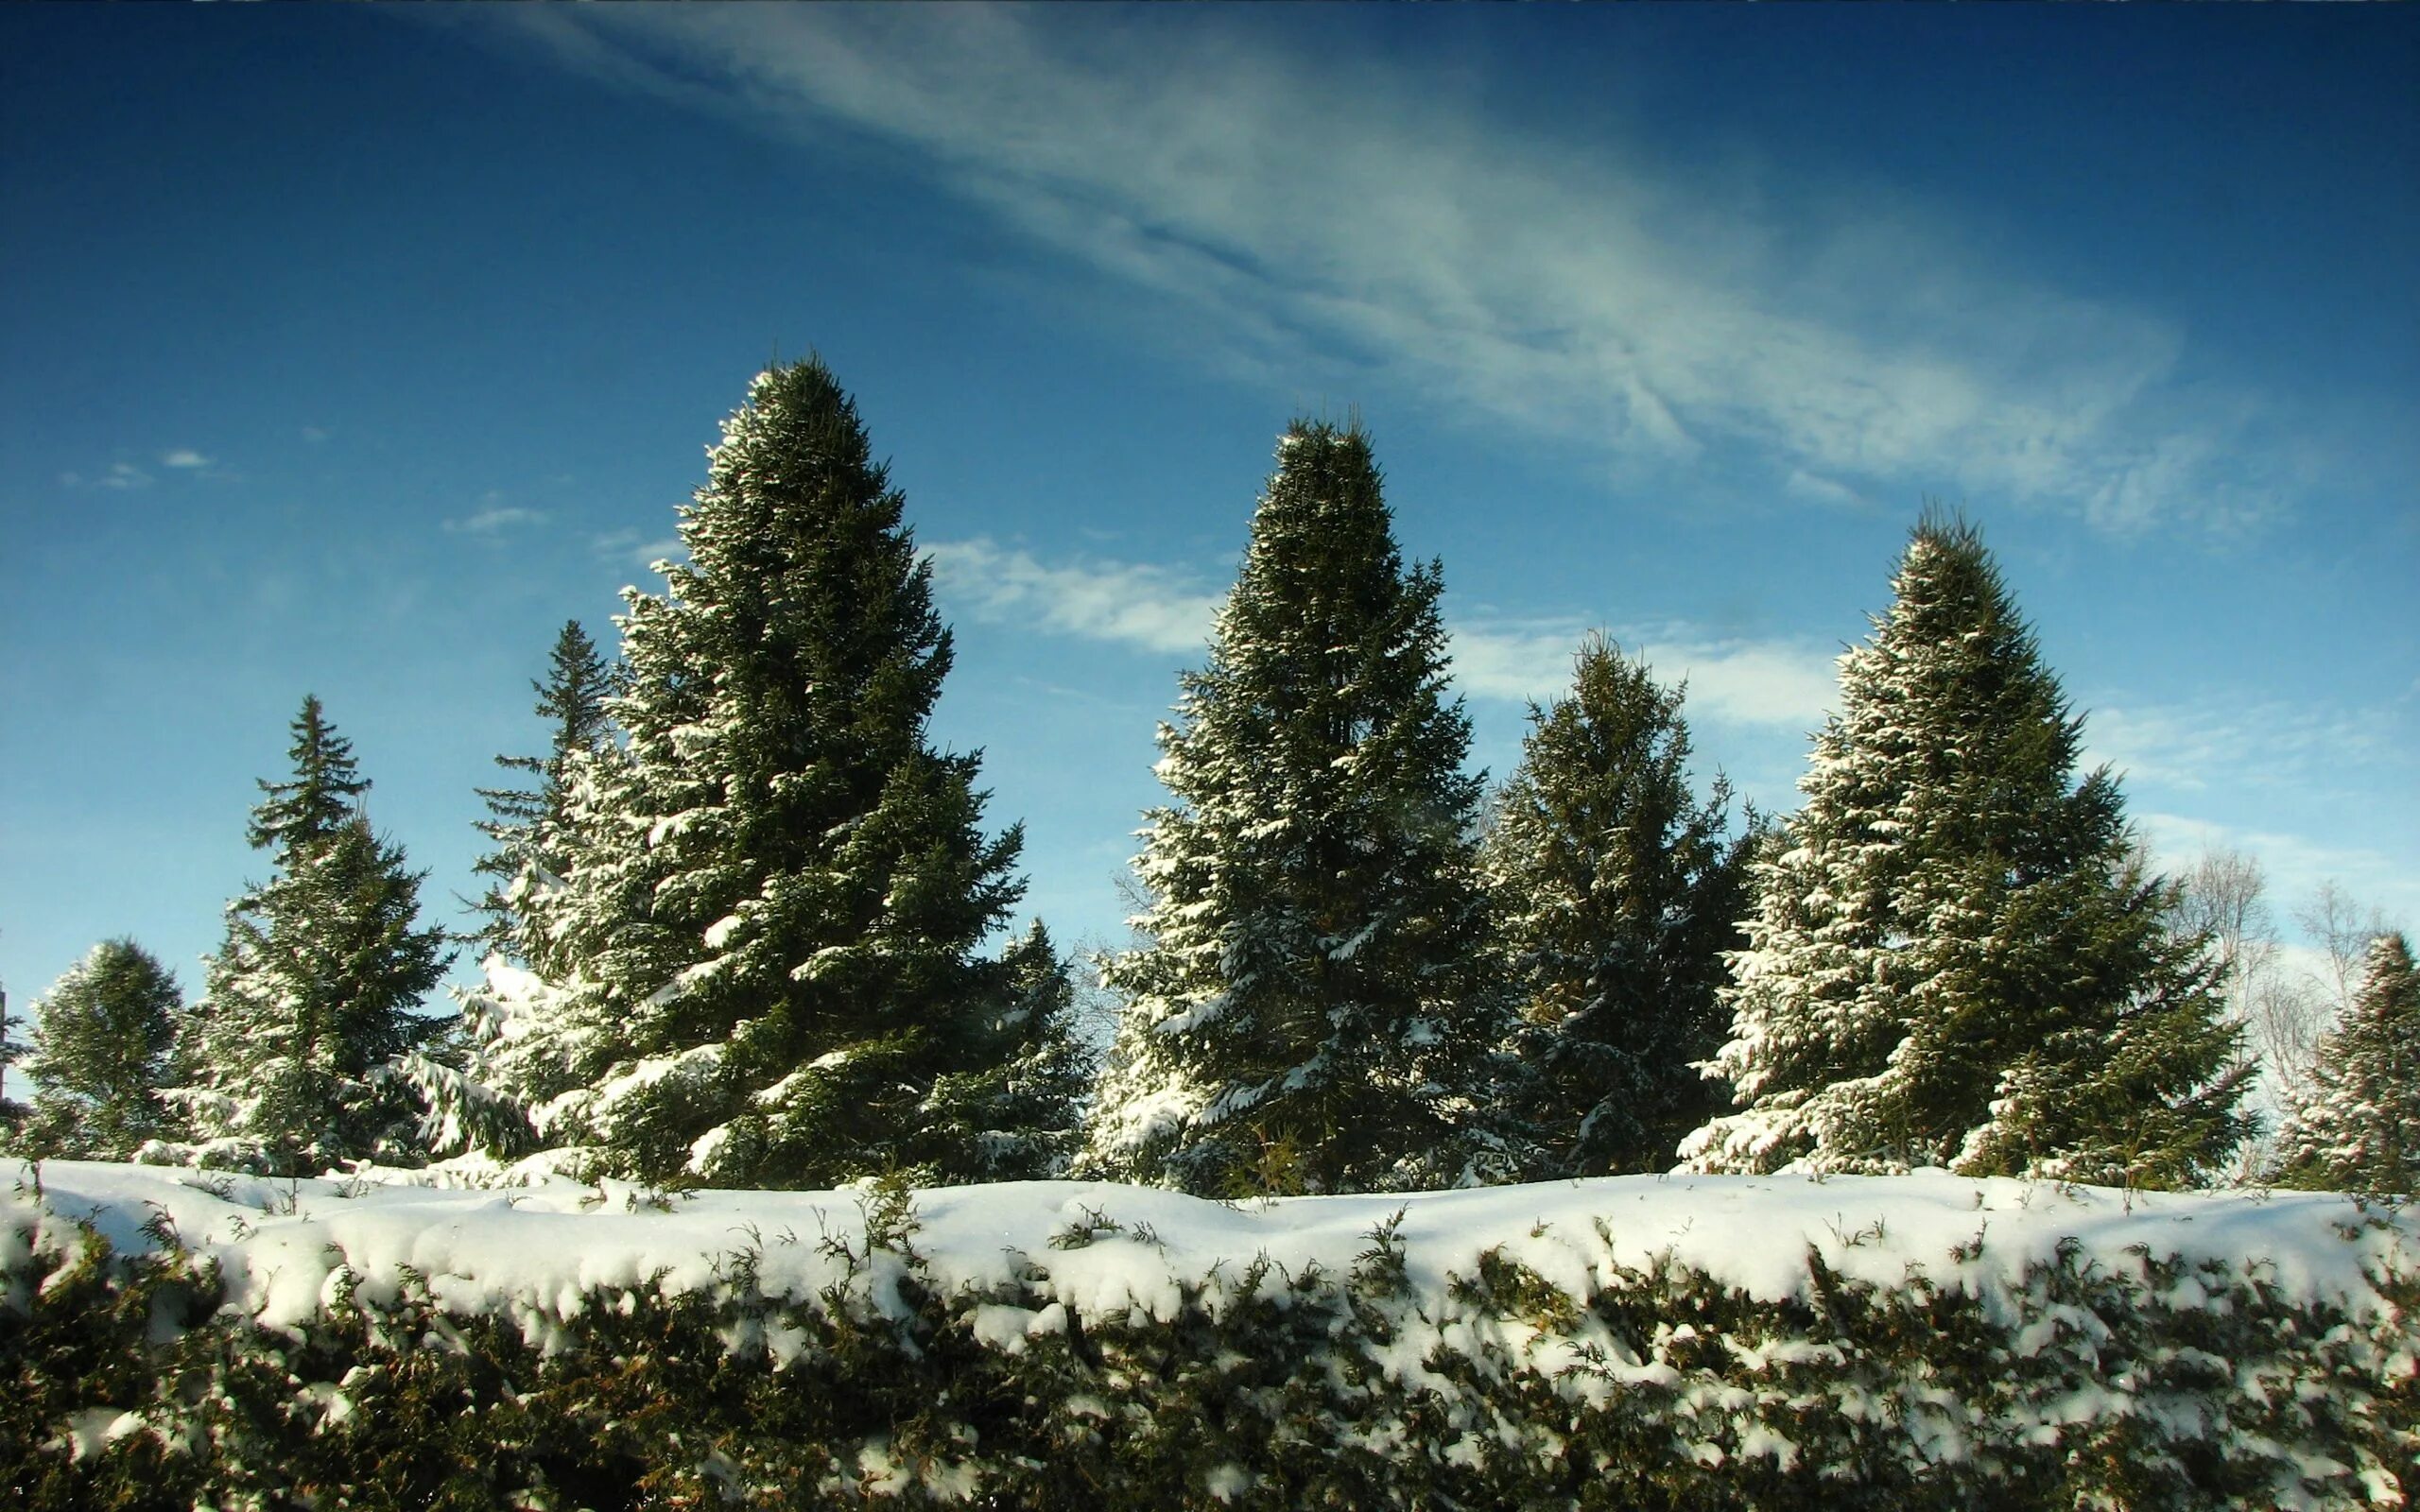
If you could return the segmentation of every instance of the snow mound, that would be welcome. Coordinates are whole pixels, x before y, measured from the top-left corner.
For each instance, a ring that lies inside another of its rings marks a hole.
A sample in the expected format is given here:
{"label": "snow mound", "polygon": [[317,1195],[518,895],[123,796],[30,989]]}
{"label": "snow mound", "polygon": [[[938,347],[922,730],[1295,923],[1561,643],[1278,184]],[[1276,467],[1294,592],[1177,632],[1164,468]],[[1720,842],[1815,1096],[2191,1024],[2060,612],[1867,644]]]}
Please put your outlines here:
{"label": "snow mound", "polygon": [[[2328,1193],[2142,1193],[1921,1173],[1899,1177],[1640,1177],[1415,1194],[1315,1197],[1227,1204],[1153,1189],[1053,1180],[915,1192],[911,1246],[942,1292],[986,1292],[1018,1281],[1091,1317],[1122,1311],[1166,1320],[1190,1287],[1265,1259],[1279,1274],[1349,1273],[1391,1220],[1409,1285],[1434,1296],[1492,1253],[1578,1297],[1664,1260],[1762,1302],[1806,1297],[1813,1255],[1831,1275],[1886,1289],[1904,1285],[1911,1268],[1979,1297],[2023,1290],[2027,1271],[2071,1248],[2108,1271],[2141,1275],[2144,1259],[2222,1262],[2293,1297],[2331,1303],[2362,1319],[2390,1309],[2377,1278],[2412,1272],[2414,1220]],[[272,1328],[298,1328],[320,1314],[346,1271],[374,1298],[409,1266],[449,1312],[561,1319],[585,1297],[716,1291],[743,1254],[765,1297],[812,1299],[841,1281],[869,1250],[869,1192],[661,1192],[540,1175],[518,1186],[441,1187],[413,1171],[293,1181],[161,1167],[48,1161],[40,1168],[41,1203],[14,1205],[0,1268],[20,1268],[41,1225],[85,1220],[120,1253],[145,1253],[168,1236],[222,1267],[233,1304]]]}

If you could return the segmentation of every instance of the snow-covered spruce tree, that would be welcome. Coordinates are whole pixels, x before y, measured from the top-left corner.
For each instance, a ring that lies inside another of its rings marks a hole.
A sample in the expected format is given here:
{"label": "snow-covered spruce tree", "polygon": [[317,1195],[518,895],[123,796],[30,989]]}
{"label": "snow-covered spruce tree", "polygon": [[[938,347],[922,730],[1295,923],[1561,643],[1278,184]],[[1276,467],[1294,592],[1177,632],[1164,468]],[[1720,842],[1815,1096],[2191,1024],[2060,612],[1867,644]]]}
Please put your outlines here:
{"label": "snow-covered spruce tree", "polygon": [[[475,1149],[493,1158],[513,1159],[545,1148],[558,1167],[591,1175],[616,1168],[609,1151],[585,1146],[586,1125],[564,1114],[583,1108],[629,1048],[620,996],[608,988],[607,957],[653,943],[646,923],[650,900],[648,829],[631,797],[634,776],[630,753],[610,737],[595,749],[572,752],[564,765],[562,822],[550,839],[561,868],[548,873],[526,869],[510,897],[515,913],[510,953],[493,950],[483,960],[479,987],[456,990],[468,1061],[458,1074],[444,1066],[413,1064],[420,1090],[432,1108],[434,1148],[448,1154]],[[648,963],[623,955],[615,963],[625,972]]]}
{"label": "snow-covered spruce tree", "polygon": [[1750,836],[1727,837],[1728,784],[1718,776],[1703,803],[1692,793],[1686,768],[1691,750],[1680,689],[1659,686],[1647,666],[1593,636],[1577,652],[1573,692],[1544,711],[1533,707],[1522,761],[1502,790],[1481,852],[1523,1002],[1524,1025],[1516,1040],[1530,1069],[1529,1119],[1548,1149],[1550,1175],[1575,1177],[1667,1170],[1681,1139],[1720,1109],[1718,1093],[1696,1068],[1723,1043],[1729,1021],[1717,991],[1727,979],[1722,955],[1738,945]]}
{"label": "snow-covered spruce tree", "polygon": [[103,941],[65,973],[37,1005],[38,1019],[24,1069],[38,1084],[22,1137],[25,1151],[74,1159],[128,1160],[147,1141],[177,1136],[180,1121],[161,1097],[184,1002],[171,972],[132,940]]}
{"label": "snow-covered spruce tree", "polygon": [[942,1137],[960,1113],[935,1097],[995,1063],[1013,968],[977,948],[1023,891],[1012,872],[1022,830],[985,837],[977,756],[935,751],[925,730],[952,656],[895,490],[874,459],[855,405],[819,361],[762,372],[710,455],[708,480],[681,516],[686,564],[666,564],[666,594],[629,592],[621,625],[625,689],[605,704],[628,743],[570,763],[561,882],[527,896],[530,971],[493,971],[479,1009],[494,1031],[480,1062],[527,1105],[538,1136],[598,1169],[652,1180],[817,1188],[910,1164],[925,1178],[976,1179],[991,1168],[986,1145]]}
{"label": "snow-covered spruce tree", "polygon": [[[415,1090],[429,1108],[428,1130],[434,1149],[449,1153],[474,1146],[499,1158],[524,1155],[542,1143],[530,1126],[529,1109],[581,1084],[566,1041],[578,1038],[574,999],[548,989],[531,967],[567,974],[575,969],[539,922],[542,916],[562,922],[565,909],[544,910],[534,900],[564,887],[583,817],[596,808],[596,782],[620,765],[606,702],[619,687],[617,671],[576,620],[565,622],[551,650],[547,678],[532,681],[536,713],[549,726],[549,751],[545,757],[498,755],[498,766],[535,777],[535,785],[477,790],[490,814],[475,826],[494,847],[473,864],[490,881],[475,908],[486,921],[464,941],[484,949],[489,984],[482,990],[453,989],[461,1009],[462,1066],[450,1058],[412,1057],[405,1064]],[[611,1022],[591,1022],[601,1051],[612,1041]]]}
{"label": "snow-covered spruce tree", "polygon": [[477,789],[491,815],[475,826],[493,847],[474,863],[474,871],[489,880],[476,908],[486,920],[470,940],[525,965],[530,951],[519,899],[531,889],[556,884],[566,865],[562,850],[572,765],[604,747],[611,733],[604,701],[614,691],[614,669],[577,620],[565,622],[551,650],[548,677],[529,684],[538,696],[534,712],[547,723],[551,739],[547,756],[499,755],[493,759],[500,767],[534,778],[534,785]]}
{"label": "snow-covered spruce tree", "polygon": [[249,839],[273,857],[273,876],[229,904],[225,943],[209,961],[205,996],[186,1022],[178,1057],[192,1081],[175,1095],[190,1111],[195,1136],[218,1147],[205,1158],[240,1160],[280,1171],[314,1172],[348,1160],[416,1161],[424,1152],[416,1134],[422,1113],[399,1070],[403,1061],[439,1046],[453,1021],[420,1009],[450,960],[442,927],[417,927],[420,873],[409,871],[400,848],[374,835],[359,804],[370,784],[359,776],[349,744],[327,723],[317,697],[306,697],[293,726],[293,779],[261,784],[267,796],[253,812]]}
{"label": "snow-covered spruce tree", "polygon": [[1134,921],[1148,941],[1104,964],[1104,982],[1126,1000],[1080,1169],[1206,1194],[1406,1189],[1481,1180],[1508,1173],[1523,1155],[1495,1130],[1495,1051],[1510,1022],[1472,838],[1481,780],[1462,771],[1470,732],[1459,701],[1447,701],[1438,565],[1403,566],[1367,437],[1357,429],[1297,421],[1282,438],[1236,585],[1218,617],[1203,670],[1183,676],[1178,725],[1162,727],[1159,775],[1179,803],[1150,811],[1135,872],[1151,902]]}
{"label": "snow-covered spruce tree", "polygon": [[2409,1195],[2420,1192],[2420,973],[2404,935],[2390,932],[2374,938],[2360,987],[2341,1022],[2320,1040],[2308,1078],[2292,1100],[2277,1135],[2278,1180],[2286,1185]]}
{"label": "snow-covered spruce tree", "polygon": [[1731,957],[1733,1030],[1709,1069],[1728,1081],[1737,1109],[1693,1133],[1681,1153],[1698,1170],[1886,1172],[1936,1163],[1974,1174],[2030,1174],[2095,1182],[2180,1184],[2221,1159],[2247,1132],[2238,1107],[2249,1074],[2204,940],[2173,937],[2163,925],[2171,892],[2132,859],[2118,785],[2104,769],[2075,778],[2080,730],[1977,532],[1968,523],[1928,515],[1917,527],[1893,580],[1894,603],[1868,641],[1841,658],[1841,710],[1816,737],[1801,807],[1750,870],[1757,903],[1745,923],[1751,945]]}

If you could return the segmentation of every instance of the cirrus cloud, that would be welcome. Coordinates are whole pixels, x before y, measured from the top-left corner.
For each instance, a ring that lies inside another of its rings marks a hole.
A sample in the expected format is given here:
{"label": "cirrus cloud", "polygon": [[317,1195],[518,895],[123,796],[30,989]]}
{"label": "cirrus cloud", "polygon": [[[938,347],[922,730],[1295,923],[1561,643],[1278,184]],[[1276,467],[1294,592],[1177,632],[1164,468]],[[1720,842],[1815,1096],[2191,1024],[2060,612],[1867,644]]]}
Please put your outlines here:
{"label": "cirrus cloud", "polygon": [[1717,446],[1762,464],[1780,493],[1829,506],[1913,488],[2068,510],[2109,533],[2134,533],[2182,517],[2229,530],[2267,519],[2316,462],[2262,421],[2273,405],[2183,375],[2187,333],[2140,308],[2061,290],[1981,256],[1942,213],[1867,185],[1825,184],[1773,203],[1680,173],[1637,142],[1577,152],[1454,106],[1416,77],[1294,55],[1213,19],[1187,19],[1180,50],[1160,26],[1092,26],[1020,9],[739,8],[515,9],[504,17],[572,70],[735,120],[813,151],[882,151],[1039,243],[1155,301],[1154,311],[1189,310],[1213,359],[1406,387],[1445,410],[1582,442],[1627,467],[1678,466]]}
{"label": "cirrus cloud", "polygon": [[446,533],[486,537],[493,537],[512,529],[541,524],[548,518],[544,511],[524,507],[493,504],[468,516],[442,521],[441,527]]}
{"label": "cirrus cloud", "polygon": [[[1167,655],[1190,656],[1202,650],[1225,596],[1185,572],[1162,566],[1091,558],[1047,563],[1027,550],[977,539],[929,543],[925,549],[942,596],[955,610],[990,624],[1012,625]],[[1741,724],[1807,730],[1821,723],[1836,691],[1834,654],[1804,643],[1720,636],[1682,623],[1624,628],[1614,639],[1668,680],[1686,679],[1692,710]],[[1576,616],[1527,621],[1480,620],[1448,625],[1455,686],[1470,697],[1516,703],[1550,701],[1569,688],[1575,650],[1591,627]]]}

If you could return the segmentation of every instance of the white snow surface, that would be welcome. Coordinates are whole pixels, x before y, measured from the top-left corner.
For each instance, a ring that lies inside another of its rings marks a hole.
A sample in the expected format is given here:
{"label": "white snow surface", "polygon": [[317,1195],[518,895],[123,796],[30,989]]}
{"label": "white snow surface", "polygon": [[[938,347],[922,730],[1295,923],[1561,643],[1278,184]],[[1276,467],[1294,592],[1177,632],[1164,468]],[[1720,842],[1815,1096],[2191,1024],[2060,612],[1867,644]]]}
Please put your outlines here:
{"label": "white snow surface", "polygon": [[[1183,1283],[1239,1273],[1258,1255],[1294,1275],[1314,1259],[1329,1276],[1349,1274],[1378,1226],[1396,1214],[1410,1283],[1432,1297],[1495,1248],[1572,1295],[1665,1255],[1765,1301],[1806,1294],[1809,1247],[1834,1271],[1887,1288],[1903,1285],[1910,1267],[1987,1297],[2021,1288],[2024,1270],[2071,1239],[2105,1269],[2141,1277],[2140,1254],[2247,1264],[2290,1296],[2337,1298],[2358,1317],[2389,1310],[2370,1278],[2412,1267],[2420,1222],[2328,1194],[2147,1194],[1925,1173],[1893,1177],[1640,1177],[1401,1195],[1357,1195],[1222,1204],[1154,1189],[1060,1180],[917,1191],[912,1244],[944,1294],[1037,1275],[1042,1312],[984,1314],[980,1334],[997,1349],[1064,1325],[1053,1303],[1098,1315],[1129,1309],[1165,1320],[1179,1311]],[[436,1300],[457,1314],[503,1314],[538,1335],[596,1299],[718,1289],[742,1250],[755,1252],[757,1282],[769,1296],[810,1299],[847,1277],[847,1263],[820,1242],[828,1237],[865,1253],[864,1193],[699,1192],[656,1198],[619,1182],[585,1185],[556,1175],[519,1187],[432,1187],[424,1171],[293,1182],[164,1167],[52,1160],[42,1165],[39,1210],[21,1177],[15,1201],[0,1200],[0,1275],[18,1292],[38,1227],[46,1245],[72,1241],[71,1221],[85,1220],[121,1252],[150,1249],[146,1222],[164,1212],[186,1246],[219,1261],[233,1304],[277,1329],[307,1323],[337,1294],[345,1268],[360,1277],[364,1301],[391,1298],[403,1265],[425,1275]],[[1054,1248],[1053,1236],[1089,1228],[1098,1237],[1080,1247]],[[1982,1235],[1979,1256],[1952,1256]]]}

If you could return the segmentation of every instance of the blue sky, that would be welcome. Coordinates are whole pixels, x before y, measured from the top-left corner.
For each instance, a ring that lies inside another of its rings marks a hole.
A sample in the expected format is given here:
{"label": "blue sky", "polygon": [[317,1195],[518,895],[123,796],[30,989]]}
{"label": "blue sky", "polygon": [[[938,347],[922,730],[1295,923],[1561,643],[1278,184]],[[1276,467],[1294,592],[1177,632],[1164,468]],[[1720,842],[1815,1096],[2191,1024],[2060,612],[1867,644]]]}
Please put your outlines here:
{"label": "blue sky", "polygon": [[1527,698],[1551,696],[1591,627],[1686,677],[1699,755],[1764,806],[1787,809],[1842,644],[1859,637],[1924,499],[1960,503],[1979,522],[2136,818],[2172,859],[2217,839],[2258,856],[2285,905],[2328,878],[2406,924],[2420,923],[2420,297],[2411,275],[2420,240],[2420,19],[2407,8],[552,9],[31,8],[0,9],[0,534],[13,574],[0,614],[0,979],[22,1006],[99,937],[132,934],[199,990],[224,900],[263,871],[242,828],[303,692],[318,692],[374,782],[372,818],[406,846],[451,922],[493,755],[541,742],[526,686],[566,617],[609,639],[620,585],[647,584],[720,421],[765,361],[818,351],[855,393],[935,564],[959,654],[935,734],[984,751],[996,821],[1027,821],[1029,902],[1064,939],[1115,937],[1131,830],[1156,797],[1151,735],[1234,569],[1274,437],[1291,416],[1359,414],[1374,435],[1407,553],[1442,558],[1478,765],[1510,768]]}

